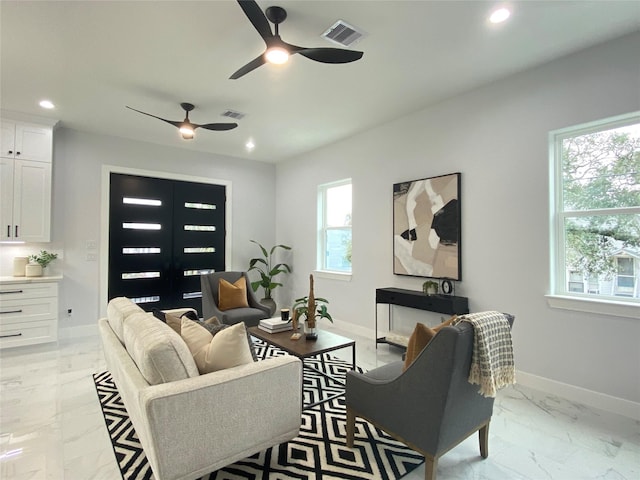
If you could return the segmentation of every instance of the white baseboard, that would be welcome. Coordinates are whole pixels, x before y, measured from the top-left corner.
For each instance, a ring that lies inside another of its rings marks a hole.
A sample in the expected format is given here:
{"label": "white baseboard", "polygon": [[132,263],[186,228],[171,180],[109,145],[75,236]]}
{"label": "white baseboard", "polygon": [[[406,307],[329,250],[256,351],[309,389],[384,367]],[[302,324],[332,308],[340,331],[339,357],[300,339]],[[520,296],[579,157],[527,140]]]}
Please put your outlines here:
{"label": "white baseboard", "polygon": [[95,324],[70,327],[59,328],[58,333],[58,339],[68,339],[79,338],[89,336],[93,336],[98,335],[98,327],[96,322]]}
{"label": "white baseboard", "polygon": [[517,371],[516,376],[518,384],[561,397],[565,399],[610,412],[622,415],[636,420],[640,420],[640,403],[635,402],[576,386],[560,382],[521,371]]}
{"label": "white baseboard", "polygon": [[375,340],[375,330],[367,327],[352,324],[352,323],[336,319],[334,319],[333,323],[322,327],[331,330],[331,327],[335,327],[336,329],[348,332],[351,332],[355,335]]}

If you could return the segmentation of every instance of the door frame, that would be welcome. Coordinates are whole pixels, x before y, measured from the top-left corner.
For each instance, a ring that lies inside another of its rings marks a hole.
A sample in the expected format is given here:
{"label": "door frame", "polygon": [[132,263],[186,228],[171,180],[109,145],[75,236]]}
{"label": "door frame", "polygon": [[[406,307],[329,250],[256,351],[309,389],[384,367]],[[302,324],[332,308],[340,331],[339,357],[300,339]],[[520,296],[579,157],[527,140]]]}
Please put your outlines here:
{"label": "door frame", "polygon": [[225,215],[225,266],[230,267],[232,256],[232,215],[232,182],[227,180],[187,175],[170,172],[132,168],[113,165],[102,165],[101,186],[100,258],[99,271],[100,290],[99,307],[101,317],[106,316],[106,310],[108,299],[108,265],[109,219],[110,177],[111,173],[132,175],[163,179],[200,183],[224,186],[226,190]]}

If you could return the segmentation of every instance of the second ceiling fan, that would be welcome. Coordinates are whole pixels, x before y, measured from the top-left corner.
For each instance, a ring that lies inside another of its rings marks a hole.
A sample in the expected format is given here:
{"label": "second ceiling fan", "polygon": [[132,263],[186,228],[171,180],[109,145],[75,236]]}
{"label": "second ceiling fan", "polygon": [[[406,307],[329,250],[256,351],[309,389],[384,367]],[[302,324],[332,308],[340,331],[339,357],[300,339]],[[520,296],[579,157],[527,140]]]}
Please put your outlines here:
{"label": "second ceiling fan", "polygon": [[[268,7],[264,13],[254,0],[237,0],[245,14],[266,44],[265,52],[232,74],[230,79],[238,79],[267,62],[276,63],[284,63],[290,55],[298,53],[312,60],[324,63],[336,64],[353,62],[362,58],[364,52],[328,47],[308,48],[293,45],[283,41],[279,34],[279,24],[283,22],[287,16],[286,10],[277,6]],[[275,25],[275,33],[272,33],[269,20]]]}

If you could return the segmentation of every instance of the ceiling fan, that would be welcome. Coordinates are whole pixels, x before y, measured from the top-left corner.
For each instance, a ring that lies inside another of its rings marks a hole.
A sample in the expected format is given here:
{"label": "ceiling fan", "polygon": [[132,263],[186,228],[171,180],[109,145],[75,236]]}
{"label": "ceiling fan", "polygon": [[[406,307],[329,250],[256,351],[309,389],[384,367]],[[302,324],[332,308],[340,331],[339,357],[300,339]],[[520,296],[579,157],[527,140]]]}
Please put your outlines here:
{"label": "ceiling fan", "polygon": [[169,120],[126,106],[127,108],[142,114],[156,118],[172,125],[178,128],[181,134],[183,139],[193,139],[194,135],[195,129],[200,128],[217,131],[224,131],[233,129],[237,127],[238,123],[220,123],[198,124],[192,123],[189,119],[189,113],[196,107],[190,103],[180,103],[181,107],[186,111],[186,118],[182,121],[175,121]]}
{"label": "ceiling fan", "polygon": [[[240,6],[254,27],[266,43],[265,52],[232,74],[231,79],[237,79],[248,73],[267,62],[274,63],[285,63],[289,56],[298,53],[310,59],[318,62],[335,64],[352,62],[358,60],[363,56],[363,52],[328,47],[308,48],[297,46],[284,42],[279,36],[279,25],[287,18],[287,13],[283,8],[276,6],[268,7],[264,13],[258,5],[255,0],[237,0]],[[275,34],[271,31],[269,20],[275,25]]]}

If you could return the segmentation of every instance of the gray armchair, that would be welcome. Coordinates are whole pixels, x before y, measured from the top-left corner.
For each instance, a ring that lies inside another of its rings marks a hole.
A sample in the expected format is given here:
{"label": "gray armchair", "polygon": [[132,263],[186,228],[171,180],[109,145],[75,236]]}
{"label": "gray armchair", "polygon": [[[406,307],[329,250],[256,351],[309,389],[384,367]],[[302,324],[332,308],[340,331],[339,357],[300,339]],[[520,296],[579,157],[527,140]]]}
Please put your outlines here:
{"label": "gray armchair", "polygon": [[[246,272],[230,271],[224,271],[201,275],[202,302],[203,318],[207,319],[215,315],[222,323],[229,324],[244,322],[247,327],[258,325],[259,320],[270,317],[270,309],[259,302],[252,289],[248,278]],[[236,282],[240,277],[244,277],[246,282],[248,308],[238,308],[222,311],[217,307],[219,303],[218,298],[219,282],[221,278],[231,283]]]}
{"label": "gray armchair", "polygon": [[[404,362],[400,361],[388,364],[363,374],[353,371],[347,372],[346,385],[346,405],[347,409],[346,442],[348,447],[353,447],[354,442],[356,417],[362,417],[395,438],[425,456],[426,480],[435,480],[438,458],[474,433],[479,432],[480,453],[483,458],[488,457],[488,431],[493,409],[494,399],[481,396],[478,392],[480,386],[467,383],[473,348],[474,329],[470,323],[461,322],[456,325],[443,328],[403,373]],[[513,316],[507,315],[511,326],[514,320]]]}

